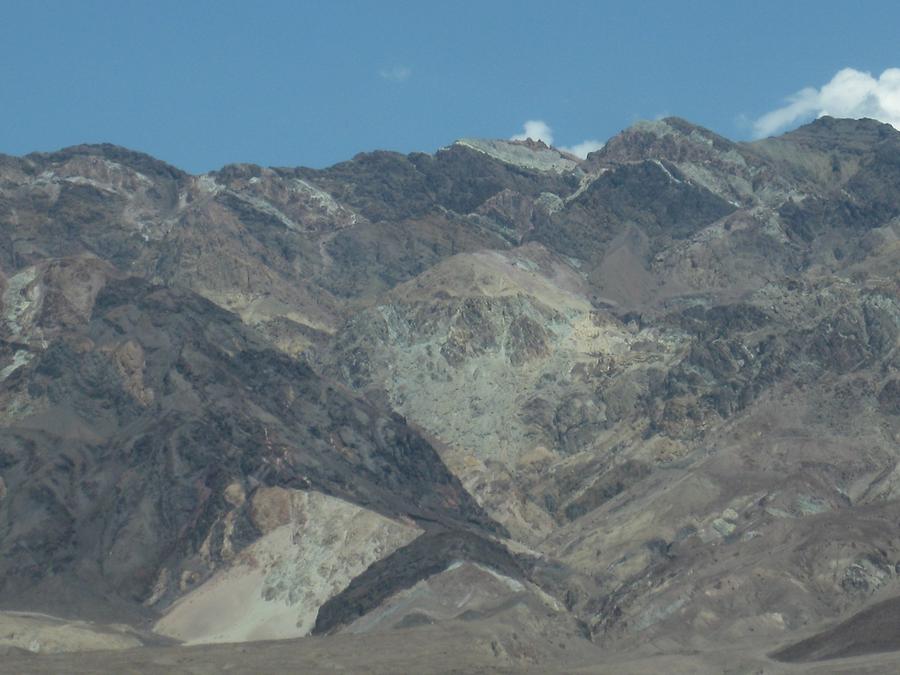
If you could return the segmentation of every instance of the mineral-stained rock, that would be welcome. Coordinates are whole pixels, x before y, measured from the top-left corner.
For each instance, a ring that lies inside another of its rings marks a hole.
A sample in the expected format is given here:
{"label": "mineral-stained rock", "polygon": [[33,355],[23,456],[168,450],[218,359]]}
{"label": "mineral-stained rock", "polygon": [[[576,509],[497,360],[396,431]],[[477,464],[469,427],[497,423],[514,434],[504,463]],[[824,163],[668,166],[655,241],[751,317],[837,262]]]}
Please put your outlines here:
{"label": "mineral-stained rock", "polygon": [[[338,641],[347,631],[455,635],[509,669],[542,669],[529,645],[559,656],[565,644],[601,643],[607,653],[642,654],[647,644],[713,655],[721,644],[782,645],[898,592],[900,469],[900,133],[880,122],[823,118],[780,137],[738,144],[676,117],[634,125],[583,161],[541,143],[466,139],[432,154],[372,152],[323,170],[232,165],[195,177],[140,153],[102,144],[0,161],[0,605],[92,619],[141,622],[193,641],[297,636],[312,629]],[[466,598],[466,583],[484,594]]]}
{"label": "mineral-stained rock", "polygon": [[[431,446],[397,416],[377,408],[320,379],[305,366],[273,349],[231,314],[188,291],[159,288],[141,280],[108,278],[83,323],[37,346],[32,360],[4,382],[5,394],[36,411],[17,418],[0,431],[6,497],[2,500],[3,583],[0,592],[6,599],[41,598],[49,576],[72,579],[72,586],[54,601],[91,605],[91,592],[116,592],[137,603],[154,594],[163,605],[198,583],[271,526],[259,513],[260,499],[241,500],[238,493],[263,486],[316,487],[390,515],[485,526],[496,530],[441,462]],[[162,568],[182,582],[161,596],[153,588]],[[35,331],[47,323],[37,314]],[[75,349],[79,340],[94,347]]]}

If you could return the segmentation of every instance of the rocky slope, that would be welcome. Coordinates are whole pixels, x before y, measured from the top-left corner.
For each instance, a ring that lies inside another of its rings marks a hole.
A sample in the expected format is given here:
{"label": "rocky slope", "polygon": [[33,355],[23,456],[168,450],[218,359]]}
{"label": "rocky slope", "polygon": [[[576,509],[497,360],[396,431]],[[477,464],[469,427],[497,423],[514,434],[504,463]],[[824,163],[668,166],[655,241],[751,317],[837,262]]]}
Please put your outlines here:
{"label": "rocky slope", "polygon": [[[321,171],[236,165],[193,177],[149,157],[111,146],[80,146],[55,153],[0,158],[0,339],[0,604],[6,608],[156,626],[158,633],[197,643],[400,630],[427,624],[519,627],[514,634],[558,635],[586,655],[599,644],[611,655],[652,641],[663,649],[710,650],[723,641],[774,646],[900,592],[900,493],[900,132],[874,121],[822,119],[778,138],[737,144],[682,120],[673,118],[628,128],[583,161],[539,143],[463,140],[432,155],[374,152]],[[532,657],[506,641],[504,667],[539,665],[551,650]]]}
{"label": "rocky slope", "polygon": [[[486,532],[498,530],[445,467],[431,446],[397,415],[374,407],[321,378],[246,328],[235,315],[184,289],[156,287],[137,277],[122,277],[93,257],[59,259],[25,269],[9,279],[5,293],[19,301],[6,316],[10,362],[3,372],[3,428],[0,434],[4,485],[2,531],[2,594],[18,603],[59,604],[71,601],[79,612],[84,602],[98,611],[103,603],[155,606],[177,598],[272,528],[259,515],[261,491],[274,487],[325,492],[389,517],[423,519],[433,527],[477,527]],[[287,519],[297,525],[300,514]]]}

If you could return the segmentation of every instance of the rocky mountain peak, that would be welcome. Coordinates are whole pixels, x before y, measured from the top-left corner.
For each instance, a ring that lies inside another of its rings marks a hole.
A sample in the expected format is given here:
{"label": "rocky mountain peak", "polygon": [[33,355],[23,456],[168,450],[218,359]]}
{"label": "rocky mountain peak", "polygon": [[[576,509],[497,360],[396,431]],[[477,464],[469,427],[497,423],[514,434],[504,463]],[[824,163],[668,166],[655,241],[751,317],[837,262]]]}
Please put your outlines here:
{"label": "rocky mountain peak", "polygon": [[664,119],[651,121],[640,121],[612,138],[599,150],[591,154],[587,162],[589,167],[596,168],[622,162],[652,159],[676,162],[691,161],[699,162],[729,154],[735,150],[736,144],[704,128],[675,117],[669,117]]}
{"label": "rocky mountain peak", "polygon": [[867,118],[858,119],[836,118],[826,115],[780,136],[782,141],[789,141],[834,149],[863,151],[872,149],[874,145],[880,142],[900,137],[900,132],[891,125]]}
{"label": "rocky mountain peak", "polygon": [[133,171],[155,178],[179,180],[186,177],[187,173],[169,164],[144,153],[120,146],[108,143],[86,144],[72,146],[53,152],[34,153],[27,155],[26,159],[42,166],[57,166],[81,159],[95,162],[102,161],[111,162],[127,167]]}
{"label": "rocky mountain peak", "polygon": [[537,171],[562,173],[576,171],[581,161],[573,156],[546,145],[543,141],[529,139],[522,141],[515,141],[480,139],[467,138],[456,141],[455,146],[471,149],[511,165]]}

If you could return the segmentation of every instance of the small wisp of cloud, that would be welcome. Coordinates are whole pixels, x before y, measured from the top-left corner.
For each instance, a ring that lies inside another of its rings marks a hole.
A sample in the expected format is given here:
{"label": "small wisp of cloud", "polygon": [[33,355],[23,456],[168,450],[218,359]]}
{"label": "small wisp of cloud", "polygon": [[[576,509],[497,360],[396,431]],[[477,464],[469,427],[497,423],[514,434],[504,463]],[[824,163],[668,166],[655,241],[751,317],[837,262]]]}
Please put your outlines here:
{"label": "small wisp of cloud", "polygon": [[[529,120],[524,123],[522,132],[511,137],[510,140],[519,141],[530,139],[536,141],[542,141],[549,146],[552,146],[554,137],[552,128],[543,120]],[[556,149],[558,149],[583,159],[590,153],[603,147],[603,143],[595,139],[588,139],[571,146],[561,146]]]}
{"label": "small wisp of cloud", "polygon": [[553,133],[552,129],[547,123],[542,120],[529,120],[524,123],[522,132],[511,137],[511,140],[518,141],[522,141],[530,139],[536,141],[542,141],[548,145],[552,145],[553,141]]}
{"label": "small wisp of cloud", "polygon": [[407,66],[399,64],[383,68],[378,71],[378,75],[383,79],[392,82],[401,83],[406,81],[412,76],[412,69]]}
{"label": "small wisp of cloud", "polygon": [[585,159],[589,153],[596,151],[602,148],[604,144],[603,142],[596,139],[587,139],[574,145],[560,147],[559,149],[583,159]]}
{"label": "small wisp of cloud", "polygon": [[890,124],[900,131],[900,68],[888,68],[877,79],[869,73],[845,67],[835,75],[832,80],[820,88],[807,87],[789,97],[786,105],[761,116],[753,124],[754,135],[758,138],[766,137],[784,129],[801,120],[828,115],[835,117],[860,118],[866,117]]}

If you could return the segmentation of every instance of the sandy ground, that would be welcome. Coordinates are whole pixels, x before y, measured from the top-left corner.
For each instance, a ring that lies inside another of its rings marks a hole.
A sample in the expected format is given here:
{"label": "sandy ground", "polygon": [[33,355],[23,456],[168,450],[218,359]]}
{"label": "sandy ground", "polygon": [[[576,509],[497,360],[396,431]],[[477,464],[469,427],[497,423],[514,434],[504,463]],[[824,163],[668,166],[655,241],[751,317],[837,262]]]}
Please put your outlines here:
{"label": "sandy ground", "polygon": [[781,664],[768,659],[762,647],[739,647],[697,654],[667,653],[640,655],[608,653],[588,643],[559,650],[557,646],[534,641],[531,659],[513,661],[505,652],[497,626],[453,622],[442,626],[430,626],[365,635],[344,634],[325,638],[305,638],[287,641],[181,647],[150,647],[113,652],[87,652],[76,655],[7,654],[0,661],[0,673],[70,673],[74,675],[90,673],[192,674],[235,673],[608,673],[638,675],[727,673],[734,674],[874,674],[900,672],[900,651],[811,664]]}

